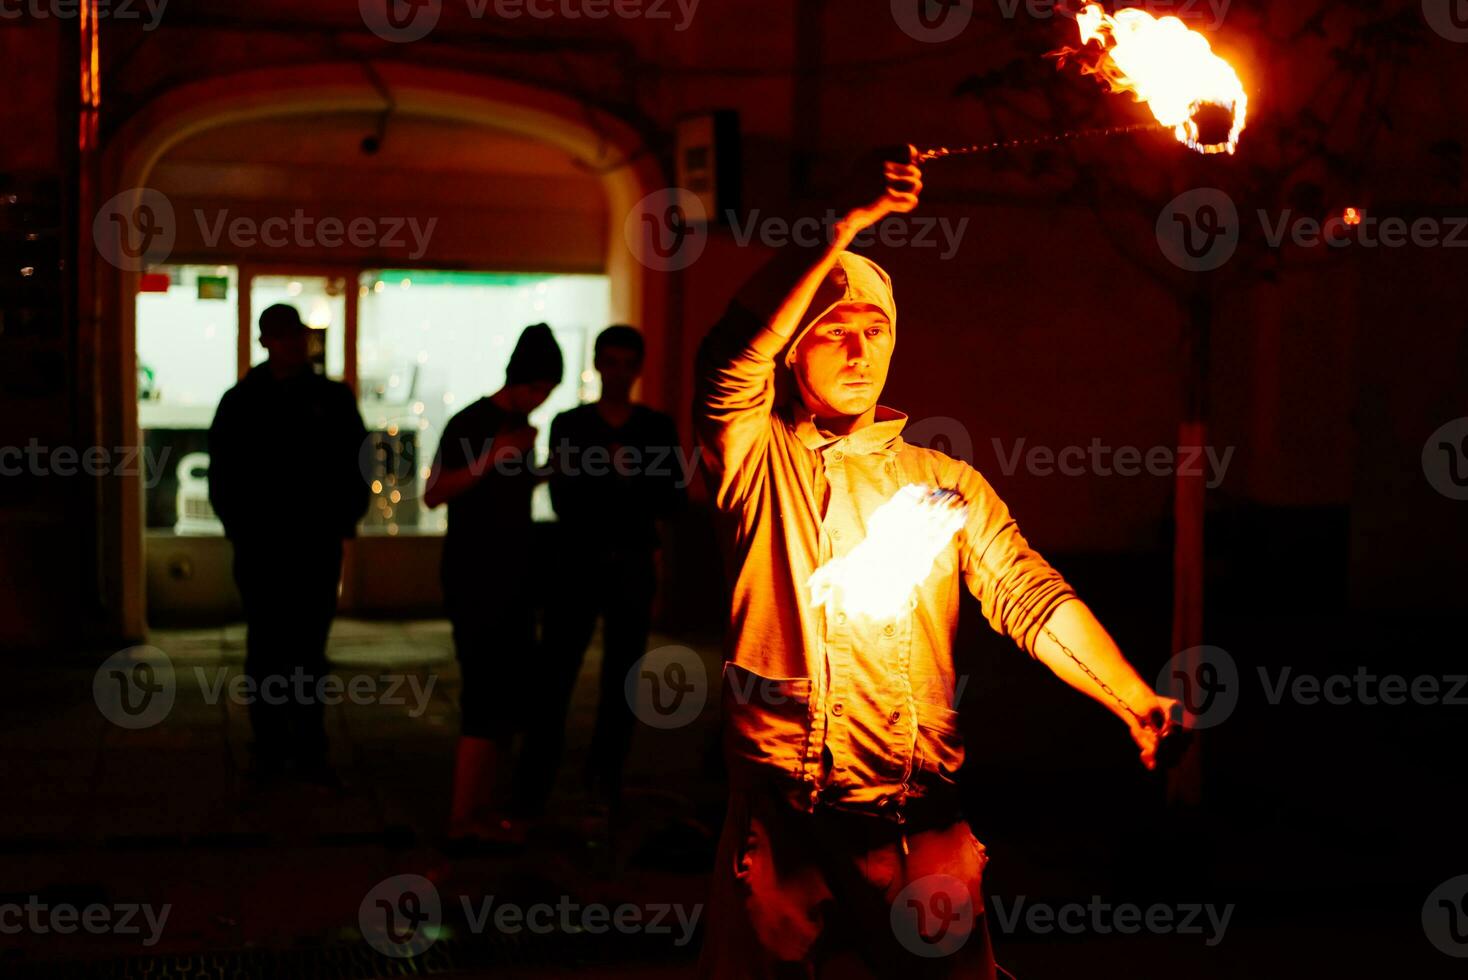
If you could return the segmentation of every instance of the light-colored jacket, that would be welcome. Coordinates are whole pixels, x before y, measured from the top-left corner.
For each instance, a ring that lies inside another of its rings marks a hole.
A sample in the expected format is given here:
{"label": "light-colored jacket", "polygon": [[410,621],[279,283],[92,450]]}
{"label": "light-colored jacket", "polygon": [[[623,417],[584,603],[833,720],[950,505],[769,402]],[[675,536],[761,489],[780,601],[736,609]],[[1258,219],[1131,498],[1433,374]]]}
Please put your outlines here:
{"label": "light-colored jacket", "polygon": [[[908,801],[951,791],[965,754],[953,705],[956,678],[952,653],[962,584],[979,600],[989,623],[1029,652],[1055,607],[1074,595],[1060,575],[1029,547],[1004,503],[975,469],[942,453],[904,443],[905,415],[879,406],[875,422],[843,438],[819,430],[791,385],[786,355],[801,334],[786,342],[767,327],[767,317],[737,300],[703,342],[698,353],[695,423],[723,533],[732,587],[732,611],[723,682],[726,751],[734,778],[772,778],[804,810],[823,804],[901,818]],[[968,506],[965,525],[937,560],[908,614],[877,623],[812,608],[806,581],[819,566],[859,545],[875,510],[909,483],[956,490]],[[870,261],[845,252],[813,303],[806,327],[838,302],[871,302],[895,316],[889,279]]]}

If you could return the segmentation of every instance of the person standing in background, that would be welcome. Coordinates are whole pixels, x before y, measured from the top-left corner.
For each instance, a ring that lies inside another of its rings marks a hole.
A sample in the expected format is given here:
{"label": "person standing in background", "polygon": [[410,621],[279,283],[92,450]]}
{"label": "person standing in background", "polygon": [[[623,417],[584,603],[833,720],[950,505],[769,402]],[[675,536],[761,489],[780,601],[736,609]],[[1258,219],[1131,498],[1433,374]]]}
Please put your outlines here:
{"label": "person standing in background", "polygon": [[534,466],[535,431],[528,418],[562,381],[563,358],[549,325],[538,324],[524,329],[509,360],[504,387],[458,412],[447,424],[428,479],[424,500],[429,508],[448,503],[448,522],[441,569],[444,596],[461,673],[461,736],[457,744],[449,833],[451,841],[475,840],[496,844],[523,843],[524,825],[511,817],[509,794],[514,736],[525,728],[539,654],[536,634],[532,495],[539,479]]}
{"label": "person standing in background", "polygon": [[352,538],[371,498],[358,461],[367,434],[350,387],[317,374],[308,356],[309,329],[292,306],[277,303],[260,315],[260,340],[270,356],[223,395],[209,432],[209,499],[234,546],[234,574],[243,602],[247,625],[245,672],[259,693],[249,706],[257,773],[270,777],[292,769],[311,781],[331,785],[336,782],[328,762],[323,703],[309,694],[327,671],[326,646],[337,603],[344,539]]}
{"label": "person standing in background", "polygon": [[676,425],[670,416],[634,402],[631,394],[644,365],[645,345],[639,330],[618,324],[601,332],[594,345],[594,366],[601,378],[600,400],[557,415],[551,427],[550,491],[564,548],[576,558],[547,601],[547,702],[528,734],[527,750],[535,760],[524,769],[528,780],[523,796],[538,810],[548,800],[560,764],[570,699],[598,619],[603,623],[603,649],[596,720],[583,780],[592,813],[599,818],[618,802],[635,720],[623,692],[626,673],[646,651],[658,581],[659,537],[655,522],[680,510],[686,501]]}

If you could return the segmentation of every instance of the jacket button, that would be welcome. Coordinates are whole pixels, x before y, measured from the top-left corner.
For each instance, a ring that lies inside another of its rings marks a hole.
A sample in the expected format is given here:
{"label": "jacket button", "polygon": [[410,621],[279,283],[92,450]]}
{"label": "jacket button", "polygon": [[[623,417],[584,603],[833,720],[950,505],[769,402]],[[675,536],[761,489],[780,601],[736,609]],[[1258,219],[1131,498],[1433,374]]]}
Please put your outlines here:
{"label": "jacket button", "polygon": [[833,705],[832,710],[833,715],[841,716],[844,712],[844,706],[842,703],[838,702]]}
{"label": "jacket button", "polygon": [[831,457],[833,461],[839,462],[843,460],[845,455],[840,450],[833,452]]}
{"label": "jacket button", "polygon": [[883,631],[886,636],[890,637],[894,635],[895,631],[895,626],[889,623],[885,626]]}
{"label": "jacket button", "polygon": [[889,721],[894,724],[898,722],[900,718],[900,712],[894,710],[889,717]]}
{"label": "jacket button", "polygon": [[846,614],[843,612],[837,614],[836,619],[837,623],[843,625],[846,623],[847,619]]}

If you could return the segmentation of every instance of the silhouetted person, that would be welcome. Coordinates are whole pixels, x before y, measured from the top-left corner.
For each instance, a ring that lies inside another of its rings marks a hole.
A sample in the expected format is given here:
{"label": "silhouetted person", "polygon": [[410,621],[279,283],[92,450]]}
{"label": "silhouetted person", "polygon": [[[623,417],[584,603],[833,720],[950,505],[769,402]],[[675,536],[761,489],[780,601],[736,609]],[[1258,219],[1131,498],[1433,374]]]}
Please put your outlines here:
{"label": "silhouetted person", "polygon": [[209,432],[209,497],[234,547],[234,574],[243,602],[247,625],[246,675],[254,682],[254,697],[249,707],[257,766],[264,775],[294,766],[307,778],[330,780],[323,705],[316,695],[316,680],[327,672],[326,645],[337,602],[344,539],[353,537],[371,497],[358,458],[367,435],[350,387],[317,374],[308,357],[309,330],[293,307],[280,303],[261,313],[259,339],[270,355],[223,396]]}
{"label": "silhouetted person", "polygon": [[523,838],[523,827],[510,819],[508,794],[513,737],[525,727],[538,652],[535,626],[536,592],[533,581],[532,494],[539,479],[534,471],[535,430],[527,418],[562,381],[563,357],[549,327],[538,323],[523,330],[507,366],[505,387],[458,412],[446,425],[423,498],[429,508],[448,502],[448,524],[442,563],[442,584],[461,672],[461,733],[456,758],[449,838],[514,843]]}
{"label": "silhouetted person", "polygon": [[551,427],[550,487],[564,549],[573,556],[573,572],[557,583],[547,601],[546,638],[547,674],[552,678],[546,710],[537,712],[530,744],[534,764],[524,770],[532,783],[524,789],[529,805],[542,806],[549,794],[561,756],[569,700],[598,619],[603,623],[603,651],[598,709],[584,777],[590,802],[613,805],[620,794],[622,772],[635,723],[623,690],[627,672],[646,651],[657,584],[658,533],[654,522],[679,510],[686,498],[678,432],[672,417],[632,401],[632,389],[643,368],[645,350],[642,336],[634,327],[618,325],[601,332],[595,344],[594,365],[603,382],[600,400],[557,415]]}

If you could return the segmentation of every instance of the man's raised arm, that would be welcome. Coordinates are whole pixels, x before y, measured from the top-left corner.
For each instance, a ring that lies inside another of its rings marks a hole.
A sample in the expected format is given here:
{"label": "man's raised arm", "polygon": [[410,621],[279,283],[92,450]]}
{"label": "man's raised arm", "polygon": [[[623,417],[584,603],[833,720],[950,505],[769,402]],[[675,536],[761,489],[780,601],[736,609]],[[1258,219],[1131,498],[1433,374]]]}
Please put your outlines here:
{"label": "man's raised arm", "polygon": [[815,249],[793,248],[780,255],[752,278],[735,298],[726,314],[704,339],[697,354],[694,409],[695,431],[703,447],[704,461],[719,476],[719,505],[727,503],[726,495],[737,488],[741,463],[757,451],[767,434],[769,416],[774,407],[776,359],[802,324],[802,318],[841,254],[862,231],[891,214],[915,209],[921,189],[921,173],[913,163],[884,159],[880,187],[865,194],[858,189],[856,199],[865,202],[846,211],[830,243]]}

